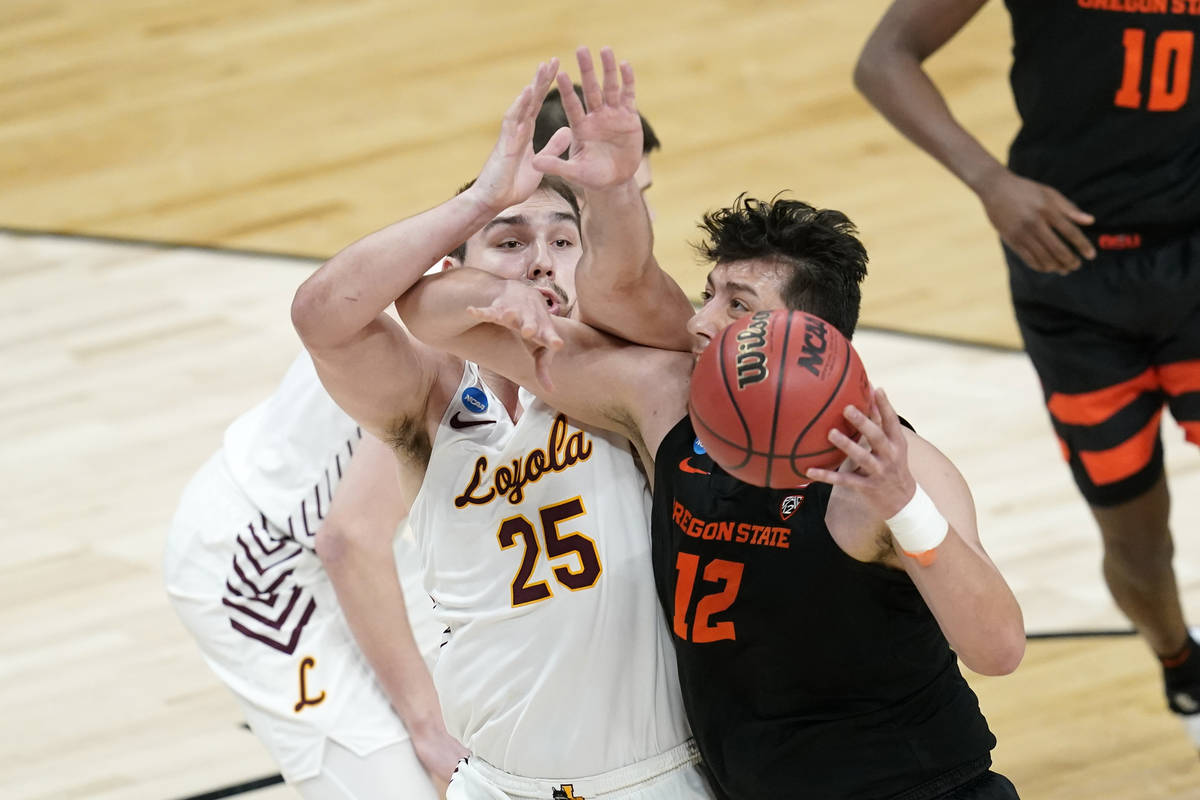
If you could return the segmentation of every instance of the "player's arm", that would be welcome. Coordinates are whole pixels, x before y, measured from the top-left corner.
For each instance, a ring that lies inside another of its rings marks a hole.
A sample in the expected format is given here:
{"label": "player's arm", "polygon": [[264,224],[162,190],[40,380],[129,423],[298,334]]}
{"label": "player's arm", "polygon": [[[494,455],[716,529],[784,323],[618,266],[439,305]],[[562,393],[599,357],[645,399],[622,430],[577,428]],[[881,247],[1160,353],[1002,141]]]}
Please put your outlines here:
{"label": "player's arm", "polygon": [[895,0],[870,36],[855,66],[854,85],[899,131],[946,167],[979,197],[995,229],[1029,267],[1042,271],[1064,273],[1080,267],[1080,257],[1095,258],[1095,249],[1078,227],[1095,221],[1053,188],[1013,174],[954,118],[944,98],[921,64],[959,31],[977,13],[987,0]]}
{"label": "player's arm", "polygon": [[[639,344],[688,352],[692,345],[684,327],[694,310],[678,283],[660,268],[653,254],[653,233],[644,199],[634,177],[643,156],[643,130],[636,106],[633,69],[626,61],[618,65],[611,48],[601,49],[602,82],[597,76],[590,51],[580,47],[577,56],[586,108],[579,101],[565,72],[557,77],[563,108],[570,125],[549,142],[545,152],[535,159],[536,167],[565,178],[580,190],[583,208],[582,233],[587,246],[576,271],[579,318],[585,323]],[[564,161],[556,157],[570,140],[570,157]]]}
{"label": "player's arm", "polygon": [[[904,568],[920,592],[953,649],[966,666],[980,674],[999,675],[1014,671],[1024,654],[1025,636],[1021,610],[1009,586],[985,551],[978,536],[973,499],[964,479],[948,458],[929,443],[903,427],[885,395],[877,389],[870,416],[850,406],[845,417],[862,435],[859,442],[834,429],[829,440],[845,454],[848,461],[837,471],[812,469],[808,473],[813,479],[831,483],[840,502],[830,502],[830,529],[839,545],[852,556]],[[878,549],[880,540],[887,543],[882,556]]]}
{"label": "player's arm", "polygon": [[416,753],[439,789],[443,791],[459,761],[468,751],[447,733],[433,681],[413,635],[393,554],[393,538],[409,507],[401,494],[396,459],[388,447],[374,437],[364,436],[344,473],[316,539],[316,550],[329,576],[348,625],[389,700],[411,736]]}
{"label": "player's arm", "polygon": [[292,304],[292,320],[312,358],[324,385],[340,406],[373,434],[389,440],[397,425],[421,413],[444,357],[416,341],[383,311],[419,279],[428,268],[467,239],[503,209],[524,200],[535,190],[542,175],[531,166],[533,122],[541,101],[557,69],[557,61],[540,65],[531,85],[526,86],[507,111],[496,145],[472,187],[437,207],[371,234],[340,251],[299,287]]}
{"label": "player's arm", "polygon": [[395,304],[411,333],[431,346],[475,362],[535,392],[552,407],[584,423],[619,433],[632,441],[649,465],[664,435],[685,414],[691,364],[691,355],[631,344],[582,323],[549,315],[543,295],[524,281],[507,280],[467,267],[424,277]]}

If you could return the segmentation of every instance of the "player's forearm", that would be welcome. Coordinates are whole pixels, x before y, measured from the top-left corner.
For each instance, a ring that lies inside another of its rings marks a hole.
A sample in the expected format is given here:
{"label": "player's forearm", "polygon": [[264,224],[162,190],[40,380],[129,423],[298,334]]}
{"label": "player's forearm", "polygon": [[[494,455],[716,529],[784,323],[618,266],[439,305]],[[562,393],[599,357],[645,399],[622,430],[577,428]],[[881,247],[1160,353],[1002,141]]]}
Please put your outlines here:
{"label": "player's forearm", "polygon": [[[410,333],[432,347],[453,352],[453,343],[466,332],[480,325],[480,321],[467,311],[472,307],[487,307],[519,281],[509,281],[473,268],[462,267],[423,277],[395,301],[395,308]],[[537,293],[532,287],[523,287],[529,292]]]}
{"label": "player's forearm", "polygon": [[489,220],[497,212],[469,189],[435,208],[376,231],[348,246],[328,261],[300,286],[293,301],[292,316],[294,325],[308,348],[336,347],[352,339],[394,301],[421,278],[428,268],[452,251]]}
{"label": "player's forearm", "polygon": [[991,153],[954,118],[943,96],[923,68],[917,56],[889,44],[868,42],[856,66],[854,80],[856,87],[881,114],[907,138],[934,158],[976,193],[996,171],[1005,168]]}
{"label": "player's forearm", "polygon": [[1014,671],[1024,654],[1025,638],[1022,612],[1013,593],[994,565],[965,542],[952,527],[937,551],[936,561],[928,566],[917,566],[907,555],[901,558],[952,647],[965,665],[977,673],[988,675],[1003,675]]}
{"label": "player's forearm", "polygon": [[678,284],[661,269],[653,254],[653,232],[642,194],[635,181],[631,180],[617,188],[584,192],[583,238],[587,247],[577,270],[576,281],[580,319],[587,324],[636,343],[665,349],[686,350],[691,346],[684,326],[693,312],[691,304]]}
{"label": "player's forearm", "polygon": [[441,709],[431,675],[414,639],[389,540],[367,541],[345,540],[336,553],[322,559],[347,622],[367,661],[371,665],[393,708],[410,731],[444,728]]}

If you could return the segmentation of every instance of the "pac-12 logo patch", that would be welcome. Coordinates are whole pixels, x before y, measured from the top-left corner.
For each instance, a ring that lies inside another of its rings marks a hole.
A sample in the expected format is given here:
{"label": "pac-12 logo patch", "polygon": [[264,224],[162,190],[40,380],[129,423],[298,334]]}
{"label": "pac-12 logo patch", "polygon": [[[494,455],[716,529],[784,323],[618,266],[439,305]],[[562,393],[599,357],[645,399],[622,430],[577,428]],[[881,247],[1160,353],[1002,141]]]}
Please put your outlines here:
{"label": "pac-12 logo patch", "polygon": [[693,452],[698,455],[702,455],[706,454],[706,450],[698,436],[694,438],[693,448]]}
{"label": "pac-12 logo patch", "polygon": [[461,401],[467,410],[474,413],[482,413],[486,411],[489,405],[487,397],[483,390],[477,387],[473,386],[464,390],[461,396]]}
{"label": "pac-12 logo patch", "polygon": [[801,506],[805,499],[803,494],[798,494],[785,497],[781,503],[780,512],[781,519],[785,521],[789,519],[798,509]]}
{"label": "pac-12 logo patch", "polygon": [[564,784],[552,790],[552,800],[587,800],[584,798],[574,794],[573,784]]}

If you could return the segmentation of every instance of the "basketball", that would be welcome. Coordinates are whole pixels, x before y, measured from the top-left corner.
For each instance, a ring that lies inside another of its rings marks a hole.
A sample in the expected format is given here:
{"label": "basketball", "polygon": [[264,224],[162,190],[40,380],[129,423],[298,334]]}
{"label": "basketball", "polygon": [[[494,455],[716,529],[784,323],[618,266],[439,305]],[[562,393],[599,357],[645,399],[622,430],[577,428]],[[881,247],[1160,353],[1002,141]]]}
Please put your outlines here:
{"label": "basketball", "polygon": [[730,474],[749,484],[779,489],[794,488],[810,482],[804,472],[812,467],[836,468],[845,456],[827,438],[834,427],[853,438],[859,432],[842,416],[846,405],[855,405],[867,414],[871,389],[861,361],[848,340],[833,326],[818,317],[799,311],[758,311],[725,328],[706,348],[693,371],[689,401],[689,414],[698,438],[713,460]]}

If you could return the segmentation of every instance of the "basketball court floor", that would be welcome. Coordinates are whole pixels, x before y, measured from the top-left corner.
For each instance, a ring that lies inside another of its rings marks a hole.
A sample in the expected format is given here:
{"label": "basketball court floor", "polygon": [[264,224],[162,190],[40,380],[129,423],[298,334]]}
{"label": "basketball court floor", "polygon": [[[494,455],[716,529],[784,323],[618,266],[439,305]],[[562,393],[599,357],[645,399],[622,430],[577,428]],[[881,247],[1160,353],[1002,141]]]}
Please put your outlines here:
{"label": "basketball court floor", "polygon": [[[996,242],[974,199],[874,116],[849,85],[853,58],[885,1],[705,0],[688,3],[509,4],[310,0],[114,0],[100,5],[14,0],[0,6],[0,559],[0,798],[294,798],[271,779],[277,771],[167,605],[159,567],[166,528],[183,485],[218,444],[226,423],[269,393],[299,348],[287,314],[294,287],[324,258],[360,235],[436,203],[477,169],[493,138],[498,117],[541,57],[569,58],[576,44],[611,44],[638,69],[640,104],[664,142],[651,192],[660,258],[694,297],[704,275],[686,246],[701,211],[726,204],[743,189],[764,197],[787,187],[799,198],[846,210],[859,224],[873,259],[857,346],[874,383],[886,388],[898,409],[954,460],[973,488],[984,543],[1018,595],[1032,639],[1021,669],[1007,678],[970,677],[999,741],[994,760],[1028,798],[1166,800],[1200,799],[1200,762],[1163,706],[1155,664],[1112,605],[1100,577],[1098,537],[1057,453],[1032,371],[1018,348]],[[1009,45],[1004,8],[994,1],[931,66],[957,114],[998,153],[1016,128],[1004,81]],[[1200,458],[1169,421],[1164,428],[1175,503],[1176,564],[1190,621],[1200,621]]]}

